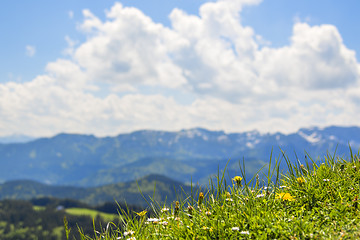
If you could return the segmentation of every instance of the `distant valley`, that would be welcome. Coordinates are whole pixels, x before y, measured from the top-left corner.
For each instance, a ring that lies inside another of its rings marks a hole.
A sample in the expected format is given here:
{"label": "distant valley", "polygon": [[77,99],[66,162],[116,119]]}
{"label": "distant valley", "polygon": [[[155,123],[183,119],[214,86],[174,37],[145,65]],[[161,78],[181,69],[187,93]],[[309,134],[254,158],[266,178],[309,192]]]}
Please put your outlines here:
{"label": "distant valley", "polygon": [[301,129],[297,132],[292,134],[262,134],[255,131],[240,133],[228,133],[197,128],[175,132],[143,130],[117,136],[100,138],[90,135],[68,134],[60,134],[50,138],[43,138],[21,142],[0,144],[0,181],[5,182],[13,180],[26,179],[53,185],[62,185],[82,187],[92,187],[131,181],[153,174],[161,175],[183,183],[190,182],[204,184],[208,183],[209,176],[213,176],[229,162],[227,170],[230,175],[240,174],[238,163],[244,161],[248,175],[255,174],[258,169],[268,163],[271,153],[274,158],[281,157],[280,148],[285,151],[291,160],[295,161],[297,156],[299,161],[303,161],[307,152],[314,159],[323,158],[327,151],[331,154],[337,154],[343,156],[349,155],[349,144],[356,153],[360,146],[360,127],[338,127],[334,126],[325,128],[313,128]]}

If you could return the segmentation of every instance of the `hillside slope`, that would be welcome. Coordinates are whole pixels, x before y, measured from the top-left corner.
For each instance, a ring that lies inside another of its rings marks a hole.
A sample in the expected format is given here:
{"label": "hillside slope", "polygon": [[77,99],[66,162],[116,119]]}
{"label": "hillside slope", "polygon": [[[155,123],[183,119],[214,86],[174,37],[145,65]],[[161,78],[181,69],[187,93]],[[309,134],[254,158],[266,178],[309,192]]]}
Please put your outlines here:
{"label": "hillside slope", "polygon": [[191,188],[181,183],[160,175],[150,175],[134,181],[112,184],[96,187],[87,188],[83,187],[53,186],[29,180],[10,181],[2,184],[0,184],[0,199],[21,199],[25,200],[42,197],[50,197],[72,199],[79,200],[86,203],[94,205],[100,204],[106,202],[112,202],[116,201],[120,203],[127,203],[133,205],[145,205],[147,204],[144,197],[149,201],[149,197],[160,203],[171,202],[175,200],[183,193],[191,194]]}

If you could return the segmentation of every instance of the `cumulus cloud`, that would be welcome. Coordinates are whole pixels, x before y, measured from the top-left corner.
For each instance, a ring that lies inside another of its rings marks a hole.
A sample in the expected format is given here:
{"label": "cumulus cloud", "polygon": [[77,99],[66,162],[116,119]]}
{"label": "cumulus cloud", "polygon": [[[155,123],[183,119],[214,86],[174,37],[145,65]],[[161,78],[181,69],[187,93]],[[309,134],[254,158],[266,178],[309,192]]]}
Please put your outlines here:
{"label": "cumulus cloud", "polygon": [[173,62],[169,53],[169,48],[176,48],[176,45],[181,44],[177,38],[177,34],[161,25],[155,23],[148,17],[143,14],[140,10],[133,8],[124,8],[120,3],[116,3],[106,15],[110,21],[103,23],[89,11],[84,11],[85,21],[80,27],[89,34],[89,39],[76,50],[74,57],[77,62],[94,81],[105,82],[121,86],[131,85],[138,86],[139,84],[152,85],[160,85],[172,88],[178,87],[186,83],[186,79],[182,74],[182,69]]}
{"label": "cumulus cloud", "polygon": [[[175,55],[175,60],[184,70],[186,74],[190,88],[195,91],[202,94],[217,95],[220,97],[236,100],[241,96],[245,96],[252,93],[253,83],[258,75],[252,65],[254,55],[259,46],[255,40],[256,36],[252,28],[242,26],[239,11],[242,6],[241,1],[219,1],[214,3],[206,3],[200,9],[200,16],[190,16],[180,10],[176,9],[171,13],[170,18],[172,21],[174,31],[184,38],[188,44],[183,46]],[[253,1],[255,4],[259,1]]]}
{"label": "cumulus cloud", "polygon": [[293,31],[293,35],[291,38],[291,45],[278,49],[272,49],[267,47],[258,52],[258,68],[260,69],[261,77],[270,81],[273,81],[282,86],[290,86],[299,88],[312,90],[317,89],[345,88],[354,84],[358,81],[359,75],[359,65],[356,59],[355,52],[346,48],[338,31],[335,26],[329,25],[314,26],[312,27],[305,23],[295,23]]}
{"label": "cumulus cloud", "polygon": [[83,10],[84,20],[78,27],[86,36],[86,41],[77,44],[75,40],[66,37],[69,46],[65,52],[67,59],[58,59],[46,65],[46,73],[27,83],[8,82],[0,85],[0,113],[2,117],[0,121],[0,134],[24,133],[31,135],[49,135],[61,132],[93,133],[99,135],[109,135],[141,129],[152,129],[175,130],[200,126],[212,129],[222,129],[228,131],[260,130],[289,132],[305,126],[315,125],[322,126],[333,124],[348,125],[356,124],[360,114],[359,82],[360,68],[354,52],[346,47],[337,28],[332,25],[311,26],[307,23],[295,22],[289,45],[273,48],[249,26],[242,25],[241,11],[244,6],[250,4],[259,4],[260,0],[221,0],[203,4],[199,10],[199,15],[191,15],[180,9],[174,9],[169,16],[171,28],[155,22],[138,9],[124,6],[118,3],[106,12],[106,20],[102,21],[89,10]]}

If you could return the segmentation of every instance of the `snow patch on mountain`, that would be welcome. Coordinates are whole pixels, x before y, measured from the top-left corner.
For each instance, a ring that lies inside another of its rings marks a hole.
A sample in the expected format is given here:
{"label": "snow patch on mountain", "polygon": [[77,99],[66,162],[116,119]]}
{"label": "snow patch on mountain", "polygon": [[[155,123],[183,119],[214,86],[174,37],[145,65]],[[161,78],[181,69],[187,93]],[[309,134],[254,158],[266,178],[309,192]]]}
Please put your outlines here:
{"label": "snow patch on mountain", "polygon": [[208,141],[209,139],[209,133],[205,132],[207,131],[202,129],[196,128],[192,129],[186,130],[182,130],[176,134],[176,135],[173,142],[171,143],[176,143],[178,142],[180,138],[184,138],[193,139],[199,137],[197,138],[201,138],[205,141]]}
{"label": "snow patch on mountain", "polygon": [[246,142],[246,147],[250,148],[251,149],[255,148],[257,144],[258,144],[262,141],[259,139],[252,139],[252,141],[250,141]]}
{"label": "snow patch on mountain", "polygon": [[322,140],[322,136],[320,135],[316,132],[314,132],[309,135],[303,132],[304,131],[299,131],[298,134],[307,141],[314,144],[320,142]]}
{"label": "snow patch on mountain", "polygon": [[329,138],[329,140],[334,141],[338,140],[337,139],[337,137],[333,135],[330,135]]}
{"label": "snow patch on mountain", "polygon": [[191,129],[191,130],[184,131],[183,133],[184,135],[182,136],[186,136],[188,138],[193,138],[197,136],[201,136],[201,132],[195,129]]}
{"label": "snow patch on mountain", "polygon": [[218,137],[217,136],[217,141],[220,142],[225,142],[229,140],[229,139],[226,135],[222,135]]}

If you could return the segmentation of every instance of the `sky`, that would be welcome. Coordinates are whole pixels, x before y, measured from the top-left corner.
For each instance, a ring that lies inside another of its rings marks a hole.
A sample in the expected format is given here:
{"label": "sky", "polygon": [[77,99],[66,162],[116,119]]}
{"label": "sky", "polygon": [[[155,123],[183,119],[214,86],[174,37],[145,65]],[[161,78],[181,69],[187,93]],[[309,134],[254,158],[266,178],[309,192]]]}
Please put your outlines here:
{"label": "sky", "polygon": [[360,65],[359,61],[360,45],[359,17],[360,2],[356,0],[338,1],[334,0],[300,1],[276,0],[179,0],[167,1],[125,0],[121,1],[69,0],[57,1],[35,0],[31,1],[5,1],[1,3],[0,14],[0,136],[19,134],[36,137],[49,136],[64,132],[110,136],[144,129],[174,131],[198,127],[229,132],[240,132],[256,130],[262,133],[292,133],[303,127],[350,126],[360,126]]}

